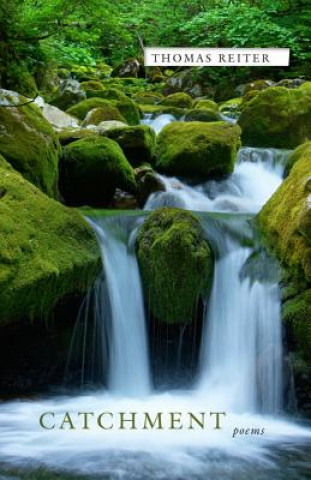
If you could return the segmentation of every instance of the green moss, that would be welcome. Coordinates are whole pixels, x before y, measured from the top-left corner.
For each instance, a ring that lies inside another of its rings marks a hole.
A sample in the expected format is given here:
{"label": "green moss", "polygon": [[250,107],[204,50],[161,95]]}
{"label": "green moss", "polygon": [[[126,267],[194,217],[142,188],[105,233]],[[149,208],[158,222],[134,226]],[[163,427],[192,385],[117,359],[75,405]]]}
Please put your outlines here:
{"label": "green moss", "polygon": [[147,91],[143,91],[145,92],[140,92],[133,97],[134,101],[140,104],[148,104],[153,105],[158,103],[164,98],[162,94],[157,92]]}
{"label": "green moss", "polygon": [[98,107],[93,109],[88,112],[82,124],[82,126],[94,125],[98,125],[104,121],[114,120],[126,123],[125,119],[120,113],[118,109],[112,106],[108,106],[106,107]]}
{"label": "green moss", "polygon": [[192,99],[188,94],[184,93],[176,93],[169,95],[161,101],[161,105],[168,106],[172,106],[180,108],[191,108],[192,106]]}
{"label": "green moss", "polygon": [[154,114],[152,115],[157,116],[163,114],[169,114],[173,115],[176,119],[179,119],[187,113],[187,109],[170,106],[164,106],[157,104],[158,105],[141,104],[139,105],[143,113],[150,114]]}
{"label": "green moss", "polygon": [[100,269],[100,255],[94,234],[79,212],[68,208],[48,197],[14,170],[0,157],[0,187],[3,193],[0,200],[0,320],[2,324],[21,318],[40,316],[46,316],[58,300],[66,294],[85,290],[95,279]]}
{"label": "green moss", "polygon": [[74,205],[81,205],[102,206],[110,201],[117,187],[128,192],[135,192],[136,188],[136,184],[133,170],[124,155],[121,149],[117,143],[107,138],[97,137],[93,137],[85,138],[72,143],[65,147],[62,156],[60,185],[61,192],[68,203]]}
{"label": "green moss", "polygon": [[140,125],[138,126],[132,126],[112,129],[102,133],[102,134],[115,141],[119,144],[129,162],[134,166],[138,166],[145,162],[152,162],[155,151],[155,146],[156,136],[154,130],[145,125]]}
{"label": "green moss", "polygon": [[311,290],[306,290],[303,294],[299,295],[294,298],[289,300],[283,305],[282,316],[283,321],[287,324],[291,334],[291,336],[300,351],[302,351],[304,358],[310,361],[311,359]]}
{"label": "green moss", "polygon": [[213,122],[221,120],[221,117],[219,113],[213,109],[209,108],[196,108],[194,109],[188,110],[188,111],[185,116],[185,121],[194,121],[209,122]]}
{"label": "green moss", "polygon": [[89,90],[86,95],[90,98],[95,96],[109,100],[124,101],[130,101],[130,98],[120,90],[116,88],[110,88],[106,89],[101,89],[101,91],[97,90]]}
{"label": "green moss", "polygon": [[218,104],[212,100],[206,99],[199,99],[195,101],[194,100],[193,106],[194,108],[199,109],[201,108],[206,109],[211,109],[215,111],[218,111]]}
{"label": "green moss", "polygon": [[[15,169],[21,173],[24,177],[50,196],[57,196],[58,168],[58,158],[60,147],[57,136],[49,123],[43,116],[40,110],[34,103],[21,107],[0,107],[0,122],[1,126],[0,145],[0,152]],[[5,105],[14,105],[28,102],[26,98],[19,95],[14,92],[0,90],[0,100]]]}
{"label": "green moss", "polygon": [[240,143],[240,130],[238,126],[233,126],[225,122],[213,122],[209,123],[201,122],[191,122],[187,123],[173,122],[165,127],[160,133],[157,138],[156,153],[156,167],[160,170],[168,174],[194,177],[213,178],[229,174],[233,171],[237,153]]}
{"label": "green moss", "polygon": [[[67,113],[76,117],[82,120],[84,120],[89,111],[95,108],[101,107],[106,109],[111,108],[116,108],[119,112],[123,119],[122,121],[126,120],[129,125],[135,125],[139,124],[140,120],[140,112],[138,106],[131,100],[129,98],[125,101],[113,100],[108,100],[103,98],[93,97],[82,101],[67,110]],[[111,118],[107,119],[111,121]]]}
{"label": "green moss", "polygon": [[101,107],[106,108],[112,107],[113,106],[111,102],[107,100],[100,98],[95,97],[93,98],[85,99],[71,107],[67,110],[67,113],[76,117],[80,119],[80,120],[84,120],[84,119],[89,111],[95,108]]}
{"label": "green moss", "polygon": [[94,80],[89,80],[91,81],[82,82],[81,84],[81,88],[85,91],[92,91],[96,90],[101,91],[105,90],[103,85],[100,81]]}
{"label": "green moss", "polygon": [[311,162],[311,142],[307,142],[296,148],[292,154],[289,157],[286,164],[286,173],[289,174],[289,173],[297,161],[303,156],[307,155],[309,156]]}
{"label": "green moss", "polygon": [[284,148],[294,148],[300,144],[311,138],[311,91],[305,88],[291,89],[287,89],[283,87],[273,87],[262,91],[244,106],[239,121],[242,131],[242,141],[244,145],[250,146]]}
{"label": "green moss", "polygon": [[239,97],[227,101],[222,103],[221,104],[219,109],[222,114],[233,118],[238,118],[240,115],[242,108],[242,99],[243,98]]}
{"label": "green moss", "polygon": [[18,64],[12,60],[11,62],[6,64],[5,71],[6,83],[6,87],[10,89],[17,91],[22,95],[33,98],[38,93],[38,89],[35,81],[33,77],[28,70],[23,64]]}
{"label": "green moss", "polygon": [[299,152],[301,158],[297,158],[289,175],[261,211],[258,217],[259,223],[270,244],[292,276],[304,278],[306,282],[311,282],[311,223],[309,203],[309,197],[311,190],[311,153],[310,148],[304,148],[300,147],[292,154],[296,157]]}
{"label": "green moss", "polygon": [[198,300],[209,288],[211,281],[213,266],[211,251],[204,237],[202,228],[198,220],[190,213],[182,210],[166,208],[162,208],[155,211],[148,216],[138,233],[137,244],[137,253],[149,307],[153,315],[159,320],[165,323],[181,323],[190,322],[194,317]]}
{"label": "green moss", "polygon": [[80,82],[95,80],[98,80],[99,76],[99,72],[98,72],[96,67],[91,66],[79,65],[70,65],[70,72],[73,77],[73,78],[77,78]]}
{"label": "green moss", "polygon": [[140,122],[141,115],[138,107],[132,100],[128,99],[127,101],[118,101],[114,103],[116,107],[129,125],[138,125]]}
{"label": "green moss", "polygon": [[76,129],[72,130],[63,130],[58,133],[58,135],[59,141],[62,146],[65,146],[77,140],[79,140],[88,137],[92,137],[96,136],[96,133],[89,129]]}

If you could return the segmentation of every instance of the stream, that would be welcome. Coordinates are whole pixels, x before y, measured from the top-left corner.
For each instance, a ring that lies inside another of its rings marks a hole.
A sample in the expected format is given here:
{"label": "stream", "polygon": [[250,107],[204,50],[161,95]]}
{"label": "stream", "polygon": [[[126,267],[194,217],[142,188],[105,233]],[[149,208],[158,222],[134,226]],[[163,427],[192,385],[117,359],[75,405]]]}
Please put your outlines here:
{"label": "stream", "polygon": [[[98,371],[105,376],[107,387],[92,388],[28,400],[18,400],[2,403],[0,409],[0,479],[42,478],[35,473],[46,467],[51,475],[59,473],[61,478],[159,480],[211,479],[216,480],[306,479],[311,477],[311,428],[299,419],[290,418],[283,413],[283,360],[284,356],[280,310],[281,302],[276,270],[256,240],[251,220],[282,182],[288,152],[270,149],[241,148],[234,173],[224,181],[210,181],[194,186],[181,179],[161,176],[167,191],[152,194],[147,201],[143,212],[134,212],[124,216],[117,213],[111,216],[99,215],[87,219],[95,230],[102,253],[104,273],[95,286],[93,313],[95,319],[92,325],[88,324],[88,307],[82,311],[80,321],[84,334],[93,338],[96,344]],[[197,369],[190,386],[180,382],[177,388],[158,389],[154,385],[148,341],[148,321],[135,249],[135,235],[147,212],[162,206],[174,206],[196,212],[216,258],[213,283],[209,297],[205,303],[203,328]],[[146,118],[145,122],[158,131],[173,119],[167,114],[154,119]],[[84,342],[82,385],[87,385],[84,368],[91,353],[89,343]],[[45,429],[40,426],[38,420],[43,413]]]}

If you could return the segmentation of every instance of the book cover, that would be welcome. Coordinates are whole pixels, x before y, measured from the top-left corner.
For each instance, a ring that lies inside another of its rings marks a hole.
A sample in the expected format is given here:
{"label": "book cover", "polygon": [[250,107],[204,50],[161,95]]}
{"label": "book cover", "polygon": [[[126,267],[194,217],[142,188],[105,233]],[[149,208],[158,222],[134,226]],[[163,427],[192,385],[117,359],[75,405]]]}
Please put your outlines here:
{"label": "book cover", "polygon": [[309,0],[156,0],[110,2],[105,0],[0,0],[0,480],[201,480],[205,479],[306,480],[311,477],[311,160],[311,6]]}

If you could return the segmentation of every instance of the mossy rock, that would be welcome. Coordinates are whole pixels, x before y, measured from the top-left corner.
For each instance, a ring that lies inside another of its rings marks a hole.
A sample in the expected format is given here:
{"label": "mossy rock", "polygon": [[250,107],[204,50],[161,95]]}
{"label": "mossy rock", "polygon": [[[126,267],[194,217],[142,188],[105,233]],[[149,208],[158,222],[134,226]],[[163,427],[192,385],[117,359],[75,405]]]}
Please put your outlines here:
{"label": "mossy rock", "polygon": [[260,92],[250,101],[244,106],[238,122],[242,129],[242,139],[243,145],[261,147],[288,148],[295,148],[295,147],[311,138],[311,90],[302,87],[295,89],[287,89],[283,87],[272,87]]}
{"label": "mossy rock", "polygon": [[72,77],[76,78],[81,82],[85,82],[89,81],[98,80],[99,76],[97,69],[95,66],[82,65],[71,65],[70,68],[70,72],[72,76]]}
{"label": "mossy rock", "polygon": [[[137,105],[129,98],[125,101],[109,100],[97,97],[93,97],[82,101],[67,110],[67,113],[76,117],[82,120],[84,120],[89,111],[95,108],[101,107],[104,108],[116,108],[120,113],[123,119],[122,121],[126,121],[130,125],[136,125],[140,123],[140,111]],[[105,119],[108,120],[113,120],[111,119],[119,120],[115,118]]]}
{"label": "mossy rock", "polygon": [[310,289],[285,302],[282,308],[282,320],[287,325],[291,340],[294,341],[296,348],[303,353],[304,358],[311,362],[311,291]]}
{"label": "mossy rock", "polygon": [[84,129],[63,130],[63,131],[58,132],[58,138],[61,145],[61,146],[65,146],[75,141],[88,137],[93,137],[97,135],[93,130],[84,128]]}
{"label": "mossy rock", "polygon": [[309,157],[311,162],[311,142],[306,142],[295,149],[290,155],[286,163],[286,174],[288,175],[293,167],[297,161],[301,159],[302,157],[307,156]]}
{"label": "mossy rock", "polygon": [[128,162],[118,144],[111,139],[94,136],[82,139],[75,142],[71,143],[64,148],[62,157],[61,168],[60,186],[61,192],[67,202],[71,205],[105,206],[113,196],[116,188],[132,193],[136,191],[136,185],[134,172],[131,166]]}
{"label": "mossy rock", "polygon": [[0,156],[0,323],[4,324],[14,320],[37,317],[46,317],[58,300],[67,294],[87,290],[94,281],[101,268],[100,254],[94,234],[80,213],[64,206],[44,194],[36,187],[24,179]]}
{"label": "mossy rock", "polygon": [[271,198],[262,209],[258,217],[259,224],[269,243],[280,259],[290,275],[293,277],[300,277],[311,284],[311,215],[309,205],[309,198],[311,191],[311,154],[310,143],[303,147],[298,147],[293,154],[296,159],[289,175]]}
{"label": "mossy rock", "polygon": [[193,102],[193,108],[198,109],[202,108],[203,109],[211,109],[215,111],[218,111],[219,108],[217,103],[212,100],[208,99],[199,99]]}
{"label": "mossy rock", "polygon": [[112,103],[107,100],[101,98],[95,97],[93,98],[85,99],[71,107],[67,110],[67,113],[76,117],[81,120],[84,120],[89,111],[98,107],[109,108],[113,106]]}
{"label": "mossy rock", "polygon": [[155,151],[156,135],[153,129],[146,125],[141,125],[137,126],[130,126],[108,130],[101,134],[117,142],[120,146],[131,165],[136,166],[140,165],[145,162],[151,163],[153,159]]}
{"label": "mossy rock", "polygon": [[311,182],[311,141],[295,149],[289,160],[290,166],[290,173],[283,183],[264,207],[258,217],[258,222],[268,246],[277,256],[281,262],[284,270],[283,282],[286,286],[283,297],[286,301],[283,307],[282,316],[289,329],[289,337],[291,341],[307,360],[311,361],[311,311],[310,307],[311,259],[311,217],[310,204]]}
{"label": "mossy rock", "polygon": [[140,122],[141,115],[139,107],[131,100],[129,99],[125,101],[116,101],[114,104],[129,125],[138,125]]}
{"label": "mossy rock", "polygon": [[62,110],[66,110],[78,103],[86,99],[86,93],[81,87],[80,83],[78,81],[71,78],[61,81],[59,88],[54,94],[54,95],[50,100],[50,104],[57,107]]}
{"label": "mossy rock", "polygon": [[215,110],[210,108],[196,108],[194,109],[188,110],[185,116],[184,120],[187,122],[192,121],[207,122],[211,122],[220,121],[221,117],[219,113]]}
{"label": "mossy rock", "polygon": [[248,92],[252,92],[256,91],[257,92],[265,90],[274,86],[275,86],[275,83],[273,81],[264,79],[258,79],[260,80],[256,80],[245,85],[245,87],[243,95],[250,93]]}
{"label": "mossy rock", "polygon": [[224,115],[235,119],[239,118],[240,115],[242,110],[242,105],[243,99],[240,97],[236,97],[238,98],[234,98],[222,103],[221,104],[219,108],[220,112]]}
{"label": "mossy rock", "polygon": [[176,119],[180,119],[187,113],[187,109],[181,108],[170,106],[164,106],[157,104],[158,105],[143,104],[139,104],[140,109],[141,109],[144,114],[152,114],[154,118],[155,117],[164,114],[168,114],[173,115]]}
{"label": "mossy rock", "polygon": [[137,196],[136,196],[139,206],[143,207],[145,203],[151,194],[157,192],[164,191],[166,190],[165,185],[163,182],[153,169],[148,164],[144,164],[134,170],[137,184]]}
{"label": "mossy rock", "polygon": [[157,104],[164,98],[162,94],[157,92],[147,91],[145,92],[140,92],[133,97],[133,100],[139,104],[148,104],[153,105]]}
{"label": "mossy rock", "polygon": [[137,240],[137,253],[148,304],[152,314],[163,323],[187,323],[192,321],[195,316],[198,301],[208,290],[211,283],[213,268],[213,258],[208,244],[204,237],[204,232],[197,218],[192,214],[182,210],[164,207],[152,212],[147,218],[139,230]]}
{"label": "mossy rock", "polygon": [[174,93],[166,97],[161,101],[161,105],[166,106],[171,106],[181,108],[191,108],[193,103],[192,99],[188,94],[180,92],[181,93]]}
{"label": "mossy rock", "polygon": [[231,125],[226,122],[192,122],[186,123],[178,122],[174,122],[164,127],[157,138],[156,151],[156,166],[158,170],[168,174],[203,179],[222,177],[233,172],[238,149],[240,145],[240,127]]}
{"label": "mossy rock", "polygon": [[89,125],[98,125],[102,122],[112,120],[119,121],[125,123],[125,119],[120,113],[118,109],[112,106],[106,107],[98,107],[93,109],[88,112],[82,124],[83,128]]}
{"label": "mossy rock", "polygon": [[97,90],[99,91],[103,91],[104,90],[104,86],[103,85],[100,81],[95,80],[91,80],[89,81],[83,82],[81,83],[81,87],[85,92]]}
{"label": "mossy rock", "polygon": [[103,98],[108,100],[125,101],[130,101],[130,97],[129,97],[124,93],[120,90],[116,88],[109,88],[107,89],[103,88],[100,90],[91,90],[87,91],[87,97],[89,98],[94,97]]}
{"label": "mossy rock", "polygon": [[60,148],[57,136],[49,122],[43,116],[37,105],[30,103],[24,106],[18,108],[13,106],[27,103],[27,99],[15,92],[4,90],[0,90],[0,122],[1,126],[0,145],[0,152],[12,166],[24,176],[28,180],[37,186],[44,192],[51,196],[57,196],[58,192],[57,186],[58,180],[58,159]]}

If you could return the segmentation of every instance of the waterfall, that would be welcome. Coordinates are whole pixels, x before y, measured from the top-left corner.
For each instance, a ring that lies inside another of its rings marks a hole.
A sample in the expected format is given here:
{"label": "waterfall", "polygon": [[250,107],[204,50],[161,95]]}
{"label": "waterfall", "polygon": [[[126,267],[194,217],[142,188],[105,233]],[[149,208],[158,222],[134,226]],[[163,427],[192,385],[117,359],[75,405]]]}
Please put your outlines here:
{"label": "waterfall", "polygon": [[[96,233],[101,250],[102,258],[110,305],[110,309],[98,308],[99,321],[107,331],[109,355],[108,389],[116,394],[141,396],[147,394],[150,390],[150,381],[149,364],[146,334],[146,326],[142,288],[138,266],[134,250],[130,240],[130,233],[133,228],[133,219],[125,217],[100,217],[89,221]],[[102,291],[102,281],[97,287]]]}
{"label": "waterfall", "polygon": [[148,125],[154,129],[157,135],[165,126],[174,121],[177,121],[173,115],[169,114],[162,114],[155,117],[154,116],[153,114],[145,114],[144,118],[142,119],[141,124]]}
{"label": "waterfall", "polygon": [[[239,152],[236,168],[230,178],[223,181],[209,181],[204,184],[192,187],[175,178],[160,177],[166,186],[166,191],[153,194],[146,202],[145,210],[153,209],[163,205],[174,206],[190,210],[227,213],[223,221],[219,215],[217,221],[204,217],[202,224],[216,255],[216,261],[212,291],[206,311],[201,353],[200,381],[197,388],[200,393],[225,408],[235,412],[254,412],[277,413],[281,410],[282,388],[282,343],[280,309],[280,294],[277,280],[265,279],[265,271],[262,279],[242,278],[241,273],[253,250],[237,240],[237,234],[232,235],[232,223],[237,222],[240,235],[247,229],[246,221],[238,218],[241,213],[256,213],[269,198],[281,183],[289,152],[272,149],[243,148]],[[226,218],[229,211],[232,219]]]}
{"label": "waterfall", "polygon": [[[264,280],[253,279],[247,276],[242,276],[243,267],[252,254],[252,249],[244,247],[227,233],[224,238],[221,222],[213,232],[212,245],[218,249],[212,290],[206,314],[205,325],[202,342],[200,378],[198,389],[202,395],[209,397],[230,411],[239,413],[252,412],[261,412],[275,414],[280,411],[282,402],[282,342],[280,312],[280,297],[278,283],[272,281],[263,274]],[[210,228],[210,221],[206,218],[204,225],[207,232]],[[240,220],[240,227],[243,232],[245,220]]]}
{"label": "waterfall", "polygon": [[[60,472],[60,478],[97,478],[145,480],[224,479],[287,480],[289,472],[294,472],[296,480],[305,480],[310,472],[311,430],[277,415],[282,406],[281,397],[282,350],[279,289],[273,266],[254,237],[250,220],[282,181],[284,162],[283,153],[268,149],[241,149],[235,171],[228,179],[218,182],[208,181],[192,187],[179,179],[162,177],[167,191],[151,195],[145,206],[147,210],[163,205],[177,205],[190,210],[196,210],[216,258],[214,279],[210,295],[206,300],[198,379],[191,388],[159,392],[151,388],[143,297],[138,267],[134,252],[135,234],[141,220],[141,213],[123,216],[102,214],[88,219],[95,230],[102,253],[104,275],[96,282],[95,295],[96,331],[100,340],[108,337],[108,389],[32,398],[28,400],[3,402],[0,411],[0,478],[4,464],[4,478],[35,478]],[[227,412],[221,429],[216,430],[210,412]],[[189,412],[204,420],[204,429],[188,427]],[[145,429],[146,412],[154,424],[161,414],[164,428]],[[177,365],[185,345],[185,331],[182,327],[179,331]],[[43,412],[47,413],[46,421],[48,426],[55,424],[55,429],[47,430],[40,428],[38,420]],[[99,419],[108,414],[113,424],[111,428],[99,428]],[[182,417],[182,428],[172,428],[171,414]],[[126,428],[118,428],[121,415],[126,417]],[[134,416],[138,426],[133,430],[130,426]],[[91,296],[86,298],[87,310],[92,302]],[[85,429],[84,413],[91,427]],[[86,337],[88,326],[85,322],[83,331]],[[71,415],[73,429],[66,415]]]}

